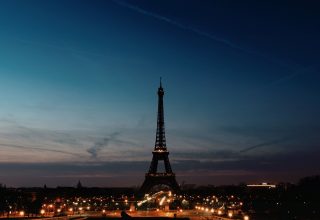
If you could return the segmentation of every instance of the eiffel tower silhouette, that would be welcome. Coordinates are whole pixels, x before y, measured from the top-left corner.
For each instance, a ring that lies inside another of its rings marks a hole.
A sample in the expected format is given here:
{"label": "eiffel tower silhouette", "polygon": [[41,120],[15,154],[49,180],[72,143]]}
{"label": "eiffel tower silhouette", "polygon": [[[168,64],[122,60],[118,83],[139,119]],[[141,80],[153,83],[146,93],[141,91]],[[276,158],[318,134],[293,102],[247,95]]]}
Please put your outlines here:
{"label": "eiffel tower silhouette", "polygon": [[[175,177],[175,175],[172,170],[168,157],[169,153],[166,146],[165,130],[164,123],[164,112],[163,101],[164,91],[162,87],[161,77],[160,79],[160,86],[158,89],[158,106],[157,125],[156,138],[154,150],[152,153],[153,155],[152,161],[148,172],[145,175],[145,179],[139,191],[141,195],[143,195],[151,190],[152,187],[159,185],[164,185],[168,186],[175,192],[181,191]],[[165,168],[165,172],[158,172],[158,162],[163,160]]]}

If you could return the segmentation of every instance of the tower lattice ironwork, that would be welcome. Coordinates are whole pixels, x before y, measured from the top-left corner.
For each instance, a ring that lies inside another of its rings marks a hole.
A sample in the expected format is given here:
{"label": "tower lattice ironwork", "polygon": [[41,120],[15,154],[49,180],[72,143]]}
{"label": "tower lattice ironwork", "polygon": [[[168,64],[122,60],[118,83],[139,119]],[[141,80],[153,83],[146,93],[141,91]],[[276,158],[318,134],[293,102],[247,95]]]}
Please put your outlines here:
{"label": "tower lattice ironwork", "polygon": [[[154,150],[152,153],[153,155],[152,161],[149,170],[145,176],[145,180],[142,185],[140,189],[140,194],[144,194],[150,191],[153,186],[160,185],[166,185],[170,187],[174,191],[179,191],[179,186],[176,180],[175,175],[172,170],[168,157],[169,153],[166,146],[165,130],[164,121],[164,111],[163,100],[164,92],[160,78],[160,86],[157,93],[158,95],[158,104],[157,125],[156,138]],[[159,160],[164,162],[165,172],[158,172],[158,164]]]}

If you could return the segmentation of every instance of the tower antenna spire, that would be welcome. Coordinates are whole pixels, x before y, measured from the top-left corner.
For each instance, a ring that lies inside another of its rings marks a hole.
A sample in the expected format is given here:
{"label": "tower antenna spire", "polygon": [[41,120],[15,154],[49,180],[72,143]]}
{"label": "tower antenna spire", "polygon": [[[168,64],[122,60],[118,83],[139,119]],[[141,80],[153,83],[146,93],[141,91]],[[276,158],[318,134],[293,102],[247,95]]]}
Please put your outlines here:
{"label": "tower antenna spire", "polygon": [[162,88],[162,77],[160,77],[160,88]]}

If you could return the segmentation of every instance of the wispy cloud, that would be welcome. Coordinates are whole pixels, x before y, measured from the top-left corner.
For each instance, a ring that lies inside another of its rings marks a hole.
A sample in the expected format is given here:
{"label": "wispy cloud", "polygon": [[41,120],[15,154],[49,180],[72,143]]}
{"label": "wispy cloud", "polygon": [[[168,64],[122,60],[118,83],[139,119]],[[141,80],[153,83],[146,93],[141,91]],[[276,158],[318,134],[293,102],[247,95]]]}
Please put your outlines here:
{"label": "wispy cloud", "polygon": [[8,143],[4,144],[0,143],[0,146],[7,147],[17,148],[21,149],[30,150],[42,151],[49,152],[59,153],[66,154],[78,157],[82,155],[78,154],[75,153],[62,150],[49,149],[37,147],[23,146],[24,145],[7,144]]}
{"label": "wispy cloud", "polygon": [[195,151],[187,151],[175,152],[174,154],[175,160],[197,160],[202,162],[206,162],[208,161],[212,162],[227,161],[235,161],[240,159],[241,158],[238,152],[237,152],[233,150],[211,150],[207,149],[209,150]]}
{"label": "wispy cloud", "polygon": [[140,161],[149,158],[150,151],[144,152],[143,138],[137,138],[136,132],[132,132],[125,129],[120,129],[121,131],[114,132],[109,128],[105,128],[81,130],[53,130],[46,128],[35,128],[17,123],[15,119],[0,118],[0,144],[1,148],[0,161],[29,162],[41,162],[45,161],[50,162],[79,161],[92,161],[97,159],[102,160],[114,161],[119,160],[136,160]]}
{"label": "wispy cloud", "polygon": [[269,146],[281,143],[289,139],[286,138],[284,139],[277,140],[266,142],[259,144],[249,147],[245,148],[240,151],[240,153],[244,153],[250,151],[251,151],[258,148]]}
{"label": "wispy cloud", "polygon": [[107,147],[110,142],[111,141],[116,140],[116,136],[117,136],[121,133],[117,132],[115,132],[110,135],[111,136],[106,137],[101,140],[98,141],[93,144],[93,146],[88,149],[87,150],[87,151],[91,156],[93,159],[97,159],[98,155],[99,152],[105,147]]}
{"label": "wispy cloud", "polygon": [[[239,183],[240,180],[247,181],[256,181],[270,179],[274,181],[278,180],[282,181],[287,180],[297,179],[303,176],[317,173],[320,161],[318,160],[319,150],[307,152],[303,151],[296,151],[291,153],[244,157],[237,161],[211,161],[189,160],[178,160],[171,164],[179,182],[184,180],[190,183],[203,184],[226,184]],[[79,162],[49,163],[11,163],[13,162],[0,163],[0,172],[1,182],[11,185],[22,184],[20,185],[31,186],[47,183],[53,187],[62,183],[71,185],[76,183],[80,178],[82,182],[91,186],[119,186],[118,183],[122,186],[140,185],[144,177],[144,173],[150,165],[150,161],[126,161],[90,162]],[[302,164],[295,161],[304,161]]]}
{"label": "wispy cloud", "polygon": [[317,125],[301,125],[289,126],[284,124],[282,125],[272,126],[268,125],[262,126],[255,125],[249,126],[225,126],[218,128],[218,132],[225,133],[225,138],[232,140],[236,143],[232,149],[245,152],[261,147],[275,145],[272,148],[272,152],[285,150],[288,151],[296,149],[296,150],[306,145],[310,147],[318,145],[319,141],[318,135],[320,131],[320,127]]}
{"label": "wispy cloud", "polygon": [[87,156],[81,148],[83,143],[85,143],[86,136],[80,133],[73,131],[62,131],[27,127],[18,123],[13,119],[0,119],[1,123],[0,128],[0,144],[2,153],[0,157],[0,161],[7,161],[9,157],[14,161],[34,162],[45,161],[51,162],[55,161],[74,160],[84,159]]}

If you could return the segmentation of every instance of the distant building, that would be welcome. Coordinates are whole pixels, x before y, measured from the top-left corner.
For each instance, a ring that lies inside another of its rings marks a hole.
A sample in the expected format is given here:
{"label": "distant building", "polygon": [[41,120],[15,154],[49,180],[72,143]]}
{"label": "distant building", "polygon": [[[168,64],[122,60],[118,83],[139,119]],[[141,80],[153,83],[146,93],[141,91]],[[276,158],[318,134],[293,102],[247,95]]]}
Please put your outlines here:
{"label": "distant building", "polygon": [[260,184],[248,184],[247,187],[264,188],[276,188],[276,185],[275,184],[271,184],[264,182]]}
{"label": "distant building", "polygon": [[79,189],[83,188],[82,183],[81,185],[80,179],[77,184],[77,188]]}

